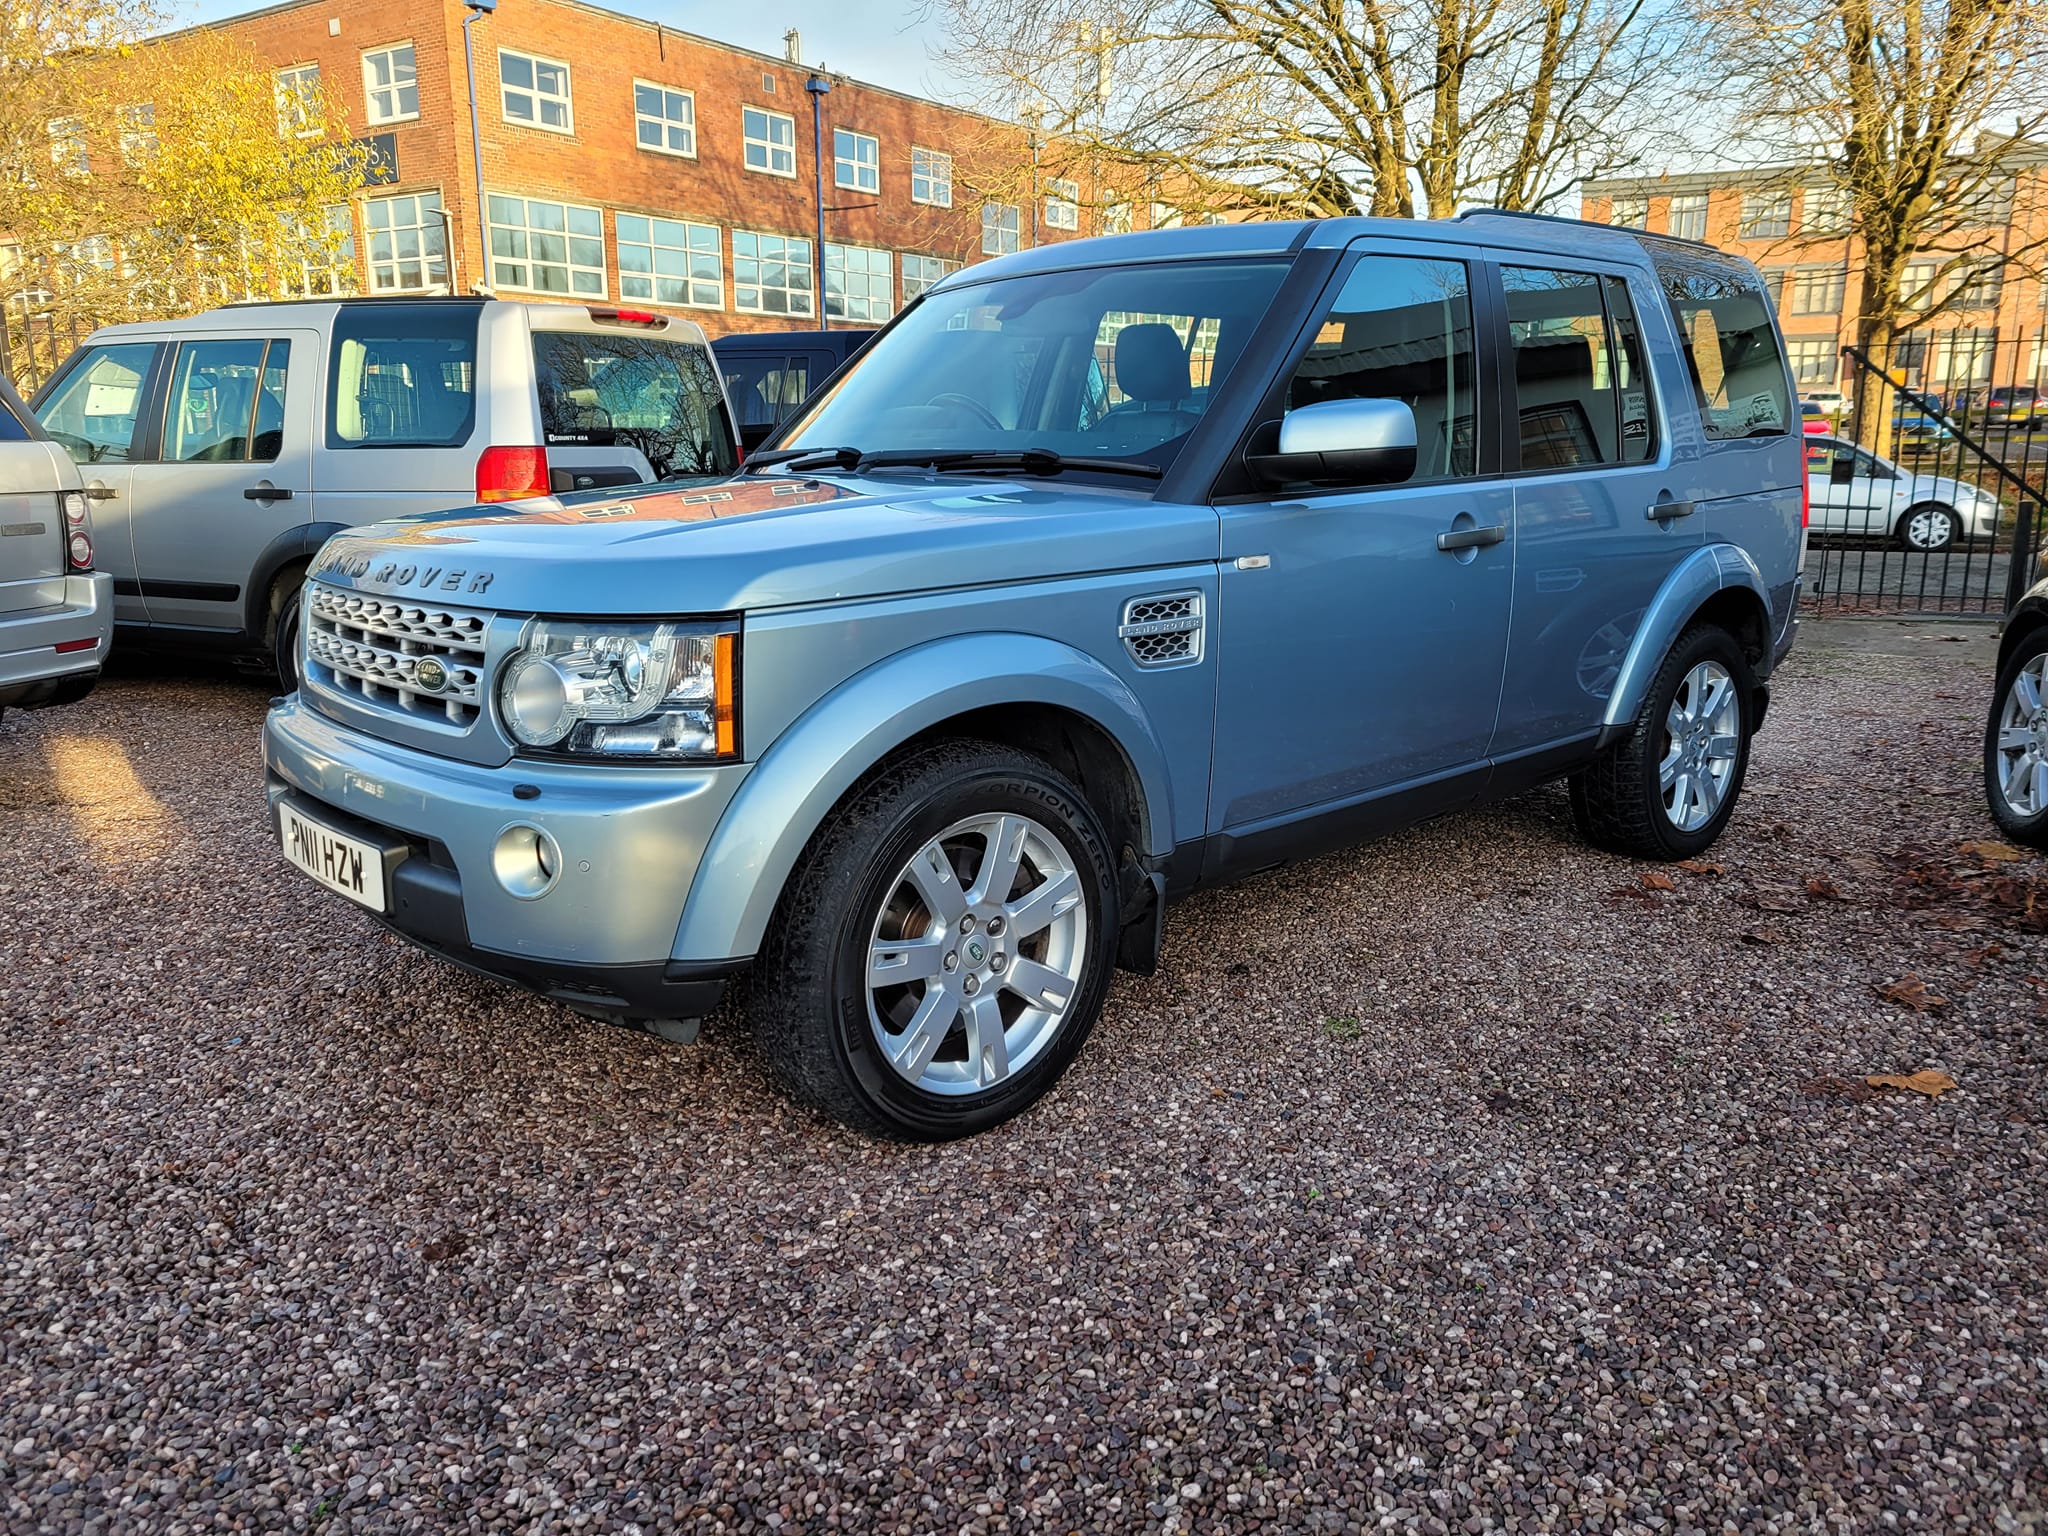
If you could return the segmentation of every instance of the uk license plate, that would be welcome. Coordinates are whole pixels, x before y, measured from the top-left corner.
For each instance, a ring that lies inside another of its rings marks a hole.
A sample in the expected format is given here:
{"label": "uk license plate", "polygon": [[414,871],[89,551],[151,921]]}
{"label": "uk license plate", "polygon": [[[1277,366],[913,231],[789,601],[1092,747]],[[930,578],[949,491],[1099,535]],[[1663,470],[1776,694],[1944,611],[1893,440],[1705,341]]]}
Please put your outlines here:
{"label": "uk license plate", "polygon": [[384,913],[387,909],[384,855],[377,846],[334,830],[297,812],[288,800],[279,801],[281,844],[288,860],[324,886],[372,910]]}

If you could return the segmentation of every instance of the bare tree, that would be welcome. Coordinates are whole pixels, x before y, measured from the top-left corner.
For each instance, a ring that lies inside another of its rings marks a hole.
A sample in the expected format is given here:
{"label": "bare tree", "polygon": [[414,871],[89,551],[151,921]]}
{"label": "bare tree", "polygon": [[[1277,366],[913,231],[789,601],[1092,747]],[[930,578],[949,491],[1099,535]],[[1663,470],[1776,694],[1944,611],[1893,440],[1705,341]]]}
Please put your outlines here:
{"label": "bare tree", "polygon": [[1447,216],[1468,203],[1529,210],[1565,200],[1582,181],[1635,164],[1639,129],[1661,108],[1655,87],[1684,58],[1690,20],[1664,0],[931,0],[946,34],[945,62],[976,87],[977,104],[997,116],[1041,122],[1055,158],[1097,168],[1121,196],[1134,185],[1168,186],[1188,211]]}

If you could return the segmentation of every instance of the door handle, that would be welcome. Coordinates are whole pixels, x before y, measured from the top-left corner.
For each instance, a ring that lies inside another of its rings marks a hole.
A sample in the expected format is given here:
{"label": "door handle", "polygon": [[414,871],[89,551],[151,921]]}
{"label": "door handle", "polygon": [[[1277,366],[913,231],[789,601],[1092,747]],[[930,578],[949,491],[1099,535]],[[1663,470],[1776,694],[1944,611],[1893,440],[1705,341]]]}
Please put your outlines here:
{"label": "door handle", "polygon": [[1441,551],[1450,551],[1494,545],[1506,540],[1507,532],[1505,525],[1467,527],[1441,533],[1436,537],[1436,546]]}
{"label": "door handle", "polygon": [[1661,500],[1650,505],[1646,513],[1650,520],[1665,522],[1689,516],[1696,510],[1695,503],[1689,500]]}
{"label": "door handle", "polygon": [[294,493],[290,488],[277,488],[266,480],[255,487],[245,489],[243,495],[245,499],[262,502],[272,502],[292,499]]}
{"label": "door handle", "polygon": [[85,495],[92,500],[109,500],[118,497],[118,492],[116,488],[102,483],[95,483],[85,486]]}

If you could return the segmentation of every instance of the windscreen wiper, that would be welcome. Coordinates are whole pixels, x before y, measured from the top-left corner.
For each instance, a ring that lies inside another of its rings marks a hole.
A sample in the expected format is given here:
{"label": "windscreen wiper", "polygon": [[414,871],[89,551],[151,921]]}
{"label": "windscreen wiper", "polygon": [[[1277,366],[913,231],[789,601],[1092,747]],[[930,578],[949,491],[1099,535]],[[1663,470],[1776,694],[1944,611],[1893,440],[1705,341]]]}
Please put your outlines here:
{"label": "windscreen wiper", "polygon": [[910,450],[879,452],[861,456],[856,466],[861,471],[883,468],[927,468],[939,473],[968,470],[995,472],[1016,471],[1035,476],[1050,476],[1073,470],[1129,475],[1151,479],[1161,478],[1165,472],[1160,466],[1139,461],[1099,457],[1065,455],[1049,449],[1037,448],[1020,450]]}
{"label": "windscreen wiper", "polygon": [[850,447],[786,449],[754,454],[748,457],[744,466],[748,474],[758,469],[781,467],[799,471],[816,468],[853,468],[864,458],[860,450]]}

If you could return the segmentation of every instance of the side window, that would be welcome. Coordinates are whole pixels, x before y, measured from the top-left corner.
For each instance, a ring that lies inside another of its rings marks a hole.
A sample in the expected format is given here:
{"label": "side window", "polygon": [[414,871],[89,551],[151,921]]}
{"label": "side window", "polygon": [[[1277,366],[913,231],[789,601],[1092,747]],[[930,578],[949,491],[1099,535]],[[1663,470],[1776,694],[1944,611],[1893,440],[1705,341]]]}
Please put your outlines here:
{"label": "side window", "polygon": [[468,441],[474,424],[478,308],[471,305],[410,305],[394,303],[341,305],[334,323],[331,346],[327,436],[329,447],[453,447]]}
{"label": "side window", "polygon": [[774,427],[808,395],[808,378],[805,360],[776,354],[744,356],[728,364],[723,378],[740,428]]}
{"label": "side window", "polygon": [[1756,272],[1746,264],[1693,251],[1677,252],[1651,243],[1654,263],[1688,364],[1706,437],[1715,440],[1791,432],[1797,414],[1789,393],[1784,355],[1771,317],[1773,310]]}
{"label": "side window", "polygon": [[126,461],[130,458],[142,388],[158,348],[152,343],[131,343],[93,347],[48,396],[39,401],[35,412],[48,434],[80,464]]}
{"label": "side window", "polygon": [[169,461],[247,461],[253,457],[254,418],[265,367],[266,342],[261,339],[237,339],[183,344],[179,347],[166,408],[163,458]]}
{"label": "side window", "polygon": [[1474,357],[1469,271],[1464,263],[1430,258],[1368,255],[1360,259],[1343,284],[1287,388],[1285,410],[1325,401],[1358,398],[1396,399],[1408,404],[1416,420],[1417,460],[1413,480],[1433,480],[1474,475],[1477,461],[1477,431],[1473,395]]}
{"label": "side window", "polygon": [[279,339],[268,343],[257,393],[251,458],[261,462],[277,459],[282,447],[286,388],[290,348],[290,341]]}
{"label": "side window", "polygon": [[1610,276],[1603,279],[1611,333],[1611,356],[1620,409],[1620,460],[1625,463],[1644,463],[1653,459],[1657,450],[1651,376],[1639,326],[1626,279]]}
{"label": "side window", "polygon": [[1511,266],[1503,269],[1523,470],[1592,466],[1621,463],[1619,391],[1599,278],[1586,272]]}

